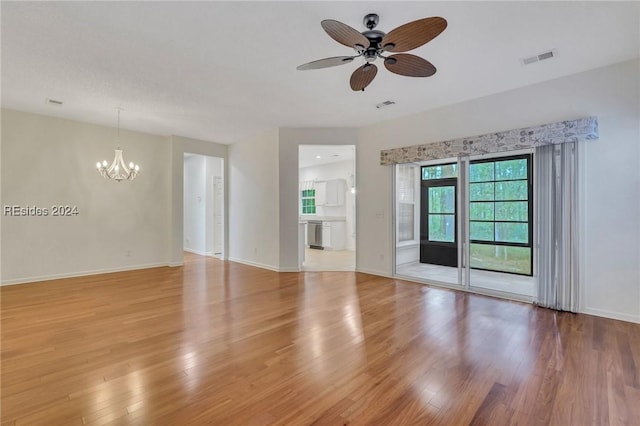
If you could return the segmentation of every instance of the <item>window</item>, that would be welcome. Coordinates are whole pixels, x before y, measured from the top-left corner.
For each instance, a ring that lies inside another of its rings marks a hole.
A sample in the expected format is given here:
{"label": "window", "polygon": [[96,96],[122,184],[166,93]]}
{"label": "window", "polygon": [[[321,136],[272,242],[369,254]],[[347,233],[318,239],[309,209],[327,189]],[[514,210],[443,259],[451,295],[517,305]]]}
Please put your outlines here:
{"label": "window", "polygon": [[315,195],[315,189],[307,189],[301,191],[301,214],[316,214]]}
{"label": "window", "polygon": [[417,172],[417,167],[413,165],[398,165],[397,172],[397,198],[398,202],[397,221],[398,225],[397,234],[398,242],[402,242],[415,241],[417,236],[415,220],[416,210]]}
{"label": "window", "polygon": [[469,172],[470,265],[472,268],[492,270],[532,276],[532,208],[531,156],[530,154],[490,160],[471,161]]}

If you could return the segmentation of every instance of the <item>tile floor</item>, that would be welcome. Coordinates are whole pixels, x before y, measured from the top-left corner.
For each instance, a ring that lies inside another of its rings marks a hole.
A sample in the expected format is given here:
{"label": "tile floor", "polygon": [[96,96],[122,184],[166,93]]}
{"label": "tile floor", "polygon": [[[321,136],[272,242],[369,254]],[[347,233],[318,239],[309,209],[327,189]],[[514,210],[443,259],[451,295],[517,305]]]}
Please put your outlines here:
{"label": "tile floor", "polygon": [[[535,287],[535,277],[471,269],[470,274],[470,283],[472,287],[494,291],[510,293],[527,297],[533,296]],[[458,268],[437,265],[425,264],[416,262],[397,266],[396,271],[396,275],[454,285],[458,285],[459,281]]]}
{"label": "tile floor", "polygon": [[345,250],[341,250],[333,251],[327,250],[305,249],[305,259],[302,266],[302,271],[355,271],[355,251]]}

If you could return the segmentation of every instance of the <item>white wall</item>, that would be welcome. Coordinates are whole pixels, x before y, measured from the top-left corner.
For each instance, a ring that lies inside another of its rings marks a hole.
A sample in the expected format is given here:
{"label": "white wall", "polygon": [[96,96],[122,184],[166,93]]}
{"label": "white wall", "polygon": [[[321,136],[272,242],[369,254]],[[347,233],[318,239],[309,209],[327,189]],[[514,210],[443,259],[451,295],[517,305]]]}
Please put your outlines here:
{"label": "white wall", "polygon": [[279,196],[280,192],[278,182],[278,145],[279,131],[274,129],[236,143],[229,147],[228,161],[229,167],[229,259],[269,269],[279,270]]}
{"label": "white wall", "polygon": [[357,266],[359,270],[385,275],[391,274],[392,232],[391,166],[379,166],[380,150],[469,136],[594,115],[599,119],[600,140],[584,143],[585,165],[585,209],[582,245],[584,256],[582,281],[581,310],[587,313],[640,322],[640,166],[640,61],[635,60],[558,79],[362,128],[358,132],[359,141],[357,152],[358,199],[357,220],[358,225]]}
{"label": "white wall", "polygon": [[[214,216],[214,206],[215,202],[214,197],[214,184],[213,179],[218,178],[222,179],[223,173],[223,161],[219,158],[206,156],[205,158],[206,180],[206,198],[207,200],[205,208],[205,229],[206,235],[205,254],[212,256],[216,254],[215,246],[215,238],[223,239],[225,235],[215,235]],[[223,184],[224,187],[224,180],[222,180]]]}
{"label": "white wall", "polygon": [[[343,161],[301,168],[299,170],[299,181],[307,181],[337,179],[341,179],[346,182],[345,203],[343,206],[316,206],[316,216],[338,216],[345,217],[346,221],[345,234],[346,249],[351,250],[355,250],[355,225],[354,221],[355,195],[350,190],[350,180],[352,175],[355,175],[355,160]],[[299,200],[298,205],[301,204]]]}
{"label": "white wall", "polygon": [[206,175],[206,168],[205,157],[197,155],[185,155],[184,160],[184,178],[183,182],[184,188],[183,226],[184,242],[184,249],[198,254],[204,255],[206,251],[206,214],[207,198]]}
{"label": "white wall", "polygon": [[169,185],[170,173],[168,169],[170,150],[168,138],[123,130],[120,137],[125,161],[137,162],[142,169],[135,181],[118,182],[104,180],[95,169],[95,162],[105,159],[111,162],[117,145],[116,129],[62,119],[2,109],[2,205],[35,206],[51,210],[51,206],[59,204],[77,206],[79,215],[68,217],[20,217],[2,216],[2,283],[7,284],[94,273],[166,265],[169,234],[165,231],[169,225],[168,205],[170,197]]}

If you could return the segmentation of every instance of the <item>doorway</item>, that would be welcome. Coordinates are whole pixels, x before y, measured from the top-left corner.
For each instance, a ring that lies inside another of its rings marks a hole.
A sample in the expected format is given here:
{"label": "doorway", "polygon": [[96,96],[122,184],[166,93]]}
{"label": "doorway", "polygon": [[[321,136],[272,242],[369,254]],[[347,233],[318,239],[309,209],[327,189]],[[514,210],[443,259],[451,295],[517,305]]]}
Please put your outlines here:
{"label": "doorway", "polygon": [[298,208],[300,268],[306,271],[355,271],[355,240],[356,236],[355,213],[356,182],[355,169],[355,145],[299,145],[299,169]]}
{"label": "doorway", "polygon": [[206,256],[224,258],[224,183],[223,179],[224,162],[222,158],[186,153],[184,155],[183,198],[183,247],[184,251]]}
{"label": "doorway", "polygon": [[457,179],[451,178],[425,180],[424,177],[421,186],[421,202],[420,227],[421,231],[420,254],[420,263],[458,267],[458,243],[456,226],[457,220],[457,210],[456,206],[457,192]]}

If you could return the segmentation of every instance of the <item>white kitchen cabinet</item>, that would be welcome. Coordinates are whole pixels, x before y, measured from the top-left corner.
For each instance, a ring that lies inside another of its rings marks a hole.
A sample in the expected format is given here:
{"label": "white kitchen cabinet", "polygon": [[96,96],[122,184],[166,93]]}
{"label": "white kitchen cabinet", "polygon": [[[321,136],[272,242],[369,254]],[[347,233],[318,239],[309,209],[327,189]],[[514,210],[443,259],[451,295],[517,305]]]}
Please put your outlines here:
{"label": "white kitchen cabinet", "polygon": [[330,250],[345,250],[345,238],[346,226],[345,221],[323,221],[322,230],[322,244],[325,249]]}
{"label": "white kitchen cabinet", "polygon": [[323,222],[322,227],[322,244],[325,249],[332,249],[331,244],[331,222]]}
{"label": "white kitchen cabinet", "polygon": [[316,205],[323,206],[343,206],[345,202],[346,182],[344,179],[332,179],[325,182],[319,182],[315,185],[316,195],[315,193]]}

